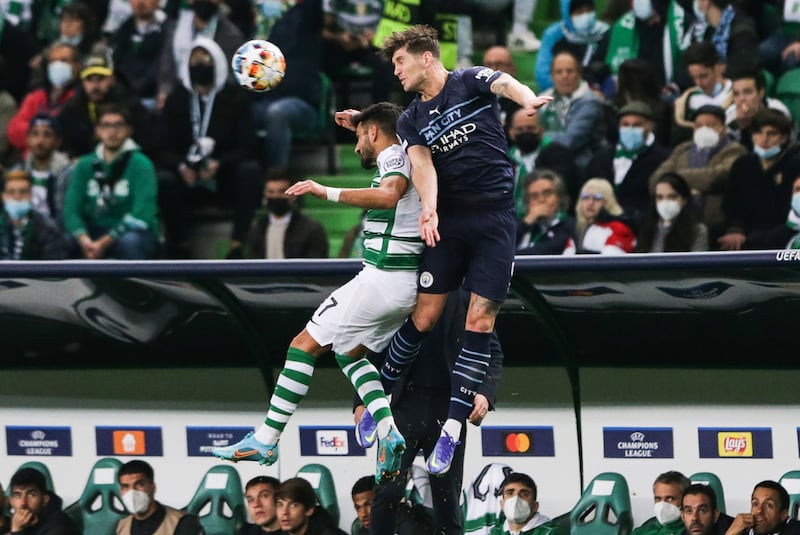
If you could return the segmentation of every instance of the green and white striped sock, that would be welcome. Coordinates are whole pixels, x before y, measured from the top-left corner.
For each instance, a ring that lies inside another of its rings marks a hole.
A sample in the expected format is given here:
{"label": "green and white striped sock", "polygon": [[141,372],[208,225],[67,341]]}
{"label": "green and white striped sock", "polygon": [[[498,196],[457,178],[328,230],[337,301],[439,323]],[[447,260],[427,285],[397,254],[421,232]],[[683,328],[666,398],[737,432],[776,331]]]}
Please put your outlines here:
{"label": "green and white striped sock", "polygon": [[256,432],[255,437],[260,443],[275,445],[289,420],[296,410],[299,403],[304,398],[308,391],[316,364],[316,359],[311,355],[298,349],[290,347],[287,352],[287,356],[285,365],[279,376],[274,392],[270,400],[270,404],[266,419]]}
{"label": "green and white striped sock", "polygon": [[336,360],[339,366],[351,382],[376,423],[379,438],[387,436],[391,427],[395,427],[395,423],[376,368],[364,357],[357,360],[347,356],[336,354]]}

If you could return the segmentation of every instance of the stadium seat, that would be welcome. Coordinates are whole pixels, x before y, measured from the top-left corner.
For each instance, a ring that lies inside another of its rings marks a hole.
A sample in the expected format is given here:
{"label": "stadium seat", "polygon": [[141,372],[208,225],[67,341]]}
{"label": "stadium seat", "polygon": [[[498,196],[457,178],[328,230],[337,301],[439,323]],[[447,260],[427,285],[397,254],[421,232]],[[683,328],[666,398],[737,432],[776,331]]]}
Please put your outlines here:
{"label": "stadium seat", "polygon": [[232,535],[237,532],[246,520],[246,513],[240,476],[234,467],[226,465],[216,465],[208,470],[190,502],[185,508],[186,512],[197,516],[207,535]]}
{"label": "stadium seat", "polygon": [[796,125],[800,124],[800,68],[794,68],[782,74],[778,80],[775,92],[775,97],[784,103],[789,109],[794,119]]}
{"label": "stadium seat", "polygon": [[790,517],[800,520],[800,470],[788,471],[780,478],[779,483],[786,489],[789,494],[790,499],[789,512]]}
{"label": "stadium seat", "polygon": [[486,535],[492,532],[492,528],[501,525],[500,492],[502,483],[506,476],[514,470],[504,463],[492,463],[485,466],[466,487],[462,500],[464,511],[464,534]]}
{"label": "stadium seat", "polygon": [[321,89],[320,106],[316,123],[303,130],[297,130],[292,132],[293,141],[305,143],[309,142],[318,145],[321,141],[326,146],[327,174],[334,175],[338,173],[335,125],[333,120],[334,108],[334,93],[331,80],[324,73],[320,73],[321,83]]}
{"label": "stadium seat", "polygon": [[41,472],[45,477],[47,490],[54,494],[55,494],[54,486],[51,474],[48,468],[44,463],[37,461],[29,461],[20,465],[17,469],[18,470],[25,468],[33,468]]}
{"label": "stadium seat", "polygon": [[307,480],[316,492],[319,503],[330,515],[338,527],[340,519],[340,514],[333,477],[329,469],[325,465],[313,463],[305,465],[297,472],[296,477],[300,477]]}
{"label": "stadium seat", "polygon": [[715,474],[708,472],[699,472],[690,476],[690,480],[692,484],[701,484],[709,486],[713,489],[717,499],[718,510],[722,513],[726,513],[726,509],[724,492],[721,481]]}
{"label": "stadium seat", "polygon": [[598,474],[589,484],[576,505],[569,514],[571,535],[630,535],[633,523],[628,483],[621,474],[610,472]]}
{"label": "stadium seat", "polygon": [[92,468],[85,487],[81,495],[76,502],[65,508],[65,512],[81,530],[84,535],[113,535],[118,521],[129,514],[125,511],[120,498],[117,477],[118,470],[122,463],[116,458],[104,458],[97,461]]}

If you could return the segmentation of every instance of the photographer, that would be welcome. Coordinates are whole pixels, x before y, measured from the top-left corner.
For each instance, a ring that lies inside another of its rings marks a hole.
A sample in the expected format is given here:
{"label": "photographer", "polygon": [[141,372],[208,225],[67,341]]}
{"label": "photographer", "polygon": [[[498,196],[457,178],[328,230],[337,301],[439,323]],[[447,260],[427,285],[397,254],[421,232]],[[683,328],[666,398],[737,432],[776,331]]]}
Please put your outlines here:
{"label": "photographer", "polygon": [[221,203],[233,212],[233,226],[231,249],[240,245],[246,236],[250,221],[260,201],[261,180],[262,174],[254,157],[255,137],[251,119],[250,96],[238,87],[226,83],[228,64],[220,47],[212,39],[197,37],[190,48],[188,61],[182,63],[180,74],[181,85],[176,86],[167,98],[162,114],[159,166],[159,203],[165,227],[166,241],[166,257],[171,258],[184,258],[189,256],[186,243],[193,205],[202,202]]}

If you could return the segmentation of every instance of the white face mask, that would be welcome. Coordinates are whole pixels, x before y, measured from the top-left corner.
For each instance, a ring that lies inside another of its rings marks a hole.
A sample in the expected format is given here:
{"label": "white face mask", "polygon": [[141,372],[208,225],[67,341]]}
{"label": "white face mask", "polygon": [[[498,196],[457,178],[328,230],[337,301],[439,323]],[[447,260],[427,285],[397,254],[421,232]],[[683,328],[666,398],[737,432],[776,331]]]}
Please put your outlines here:
{"label": "white face mask", "polygon": [[589,12],[581,14],[572,16],[571,20],[576,32],[580,33],[584,33],[589,31],[595,26],[596,22],[596,12]]}
{"label": "white face mask", "polygon": [[647,20],[653,15],[652,0],[633,0],[632,8],[634,12],[636,18],[643,20]]}
{"label": "white face mask", "polygon": [[791,206],[795,213],[799,215],[800,215],[800,192],[798,192],[793,194],[791,202]]}
{"label": "white face mask", "polygon": [[507,519],[511,522],[517,524],[523,524],[528,520],[532,512],[529,503],[515,495],[504,500],[503,511]]}
{"label": "white face mask", "polygon": [[666,221],[671,221],[675,219],[683,208],[679,201],[675,200],[663,200],[656,203],[656,210],[661,218]]}
{"label": "white face mask", "polygon": [[719,133],[711,127],[703,126],[695,130],[693,136],[693,141],[698,149],[707,149],[712,147],[719,143],[720,137]]}
{"label": "white face mask", "polygon": [[667,524],[680,518],[680,509],[676,506],[666,502],[662,501],[654,504],[654,511],[656,519],[663,525]]}
{"label": "white face mask", "polygon": [[134,489],[131,489],[120,497],[127,511],[133,514],[142,514],[148,510],[150,503],[150,498],[148,494],[142,491]]}

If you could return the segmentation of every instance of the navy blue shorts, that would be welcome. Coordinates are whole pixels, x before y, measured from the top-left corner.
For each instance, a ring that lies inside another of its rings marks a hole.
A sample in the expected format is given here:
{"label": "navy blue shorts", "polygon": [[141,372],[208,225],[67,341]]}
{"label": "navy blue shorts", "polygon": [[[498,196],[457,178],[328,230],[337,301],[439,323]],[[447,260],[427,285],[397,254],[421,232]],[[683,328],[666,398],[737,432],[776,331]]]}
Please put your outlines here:
{"label": "navy blue shorts", "polygon": [[422,255],[419,269],[418,288],[420,293],[442,294],[452,291],[463,285],[465,289],[482,297],[501,303],[506,299],[512,273],[515,249],[516,215],[513,208],[476,211],[468,208],[459,212],[439,213],[439,231],[441,239],[435,247],[426,247]]}

